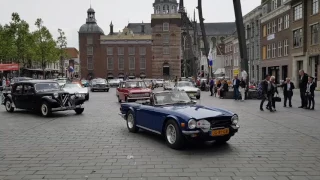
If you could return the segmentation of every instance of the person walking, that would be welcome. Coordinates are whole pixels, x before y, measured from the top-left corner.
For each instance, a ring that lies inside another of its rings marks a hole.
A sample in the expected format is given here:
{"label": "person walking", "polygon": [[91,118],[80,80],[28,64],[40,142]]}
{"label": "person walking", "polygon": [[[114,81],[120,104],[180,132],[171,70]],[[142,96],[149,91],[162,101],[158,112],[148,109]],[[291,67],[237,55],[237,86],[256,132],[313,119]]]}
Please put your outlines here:
{"label": "person walking", "polygon": [[305,73],[304,70],[300,70],[299,73],[300,77],[299,84],[300,94],[301,102],[301,106],[298,108],[307,108],[307,101],[306,97],[305,93],[306,95],[306,90],[308,82],[308,74]]}
{"label": "person walking", "polygon": [[268,100],[268,106],[267,104],[268,108],[271,103],[273,101],[270,99],[269,92],[271,89],[271,83],[269,82],[270,78],[270,75],[266,75],[264,80],[260,83],[262,88],[262,99],[260,103],[260,110],[263,111],[264,111],[263,106],[265,101]]}
{"label": "person walking", "polygon": [[292,103],[293,89],[295,89],[295,87],[293,83],[291,82],[290,78],[286,78],[286,81],[280,86],[283,88],[284,102],[284,107],[288,106],[287,105],[287,101],[289,101],[289,107],[292,107]]}
{"label": "person walking", "polygon": [[2,87],[4,88],[6,85],[6,79],[7,78],[3,77],[2,82]]}
{"label": "person walking", "polygon": [[242,100],[240,101],[244,101],[245,99],[246,85],[246,83],[244,79],[242,78],[241,77],[240,84],[239,82],[241,96]]}
{"label": "person walking", "polygon": [[[308,101],[306,109],[309,109],[314,110],[315,102],[314,96],[314,92],[316,87],[315,83],[313,81],[313,77],[308,77],[308,81],[306,91],[306,98]],[[312,108],[311,106],[312,104]]]}
{"label": "person walking", "polygon": [[240,95],[239,90],[239,88],[240,80],[239,80],[237,75],[235,76],[234,77],[233,82],[234,96],[234,100],[238,100],[239,98],[239,93]]}
{"label": "person walking", "polygon": [[275,82],[275,76],[271,76],[270,81],[271,88],[270,89],[268,94],[270,94],[267,96],[271,96],[269,98],[271,101],[271,103],[268,103],[267,108],[269,111],[270,109],[270,112],[276,111],[276,107],[275,94],[279,95],[277,94],[279,94],[277,88],[277,86]]}
{"label": "person walking", "polygon": [[223,99],[226,93],[227,91],[228,93],[228,84],[226,80],[223,80],[220,88],[221,89],[220,92],[220,98]]}
{"label": "person walking", "polygon": [[215,83],[213,78],[211,78],[210,83],[210,89],[211,95],[209,96],[213,96],[213,91],[214,85]]}

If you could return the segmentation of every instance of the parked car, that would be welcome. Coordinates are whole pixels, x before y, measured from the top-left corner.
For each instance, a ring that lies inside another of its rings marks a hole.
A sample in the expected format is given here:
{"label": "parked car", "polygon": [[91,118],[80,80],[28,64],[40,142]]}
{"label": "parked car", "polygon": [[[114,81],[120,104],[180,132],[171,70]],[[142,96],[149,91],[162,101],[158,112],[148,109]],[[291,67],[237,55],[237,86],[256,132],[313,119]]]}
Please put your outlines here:
{"label": "parked car", "polygon": [[156,83],[158,87],[163,87],[164,81],[164,79],[158,79],[157,78]]}
{"label": "parked car", "polygon": [[164,90],[173,90],[174,88],[175,83],[170,81],[165,81],[163,87]]}
{"label": "parked car", "polygon": [[84,79],[82,81],[81,79],[81,84],[85,87],[89,87],[89,81]]}
{"label": "parked car", "polygon": [[86,87],[84,87],[78,83],[68,83],[66,84],[62,87],[64,91],[71,93],[69,94],[73,94],[77,93],[82,94],[85,98],[85,100],[89,100],[89,89]]}
{"label": "parked car", "polygon": [[91,90],[92,92],[97,91],[105,91],[109,92],[110,87],[106,79],[98,78],[99,79],[95,79],[91,80],[90,84]]}
{"label": "parked car", "polygon": [[44,116],[51,116],[52,112],[59,111],[74,110],[78,114],[83,113],[84,109],[83,105],[85,100],[84,96],[78,93],[72,94],[61,90],[58,83],[56,81],[44,80],[32,80],[28,81],[22,81],[14,84],[11,93],[5,93],[3,105],[5,105],[5,109],[9,112],[13,112],[15,108],[36,111],[40,112]]}
{"label": "parked car", "polygon": [[123,101],[127,102],[141,100],[146,100],[150,98],[150,95],[152,91],[151,89],[147,88],[146,84],[141,80],[129,80],[127,81],[121,82],[118,88],[117,87],[116,95],[120,103]]}
{"label": "parked car", "polygon": [[188,94],[190,98],[193,98],[200,99],[201,93],[200,89],[194,86],[194,84],[188,81],[178,81],[180,82],[176,82],[178,83],[176,84],[174,89],[180,91],[184,91]]}
{"label": "parked car", "polygon": [[182,149],[187,140],[208,141],[214,140],[218,143],[224,143],[230,140],[231,137],[234,136],[240,127],[238,124],[239,120],[238,115],[225,109],[215,108],[211,108],[195,104],[196,102],[191,100],[185,91],[165,91],[161,92],[157,92],[152,94],[149,101],[140,104],[138,103],[122,103],[119,114],[125,119],[129,132],[136,133],[141,129],[153,132],[164,136],[169,147],[176,149]]}
{"label": "parked car", "polygon": [[121,81],[120,79],[109,79],[109,83],[110,87],[118,87]]}

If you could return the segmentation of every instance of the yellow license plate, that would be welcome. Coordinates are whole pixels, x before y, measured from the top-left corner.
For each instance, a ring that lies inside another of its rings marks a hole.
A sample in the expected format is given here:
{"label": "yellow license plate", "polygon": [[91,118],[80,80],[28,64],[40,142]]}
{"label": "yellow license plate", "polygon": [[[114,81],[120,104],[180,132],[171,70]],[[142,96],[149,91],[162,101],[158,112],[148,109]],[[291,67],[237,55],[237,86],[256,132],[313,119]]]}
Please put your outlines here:
{"label": "yellow license plate", "polygon": [[228,135],[229,133],[229,128],[224,128],[226,129],[220,129],[211,131],[211,136],[219,136]]}

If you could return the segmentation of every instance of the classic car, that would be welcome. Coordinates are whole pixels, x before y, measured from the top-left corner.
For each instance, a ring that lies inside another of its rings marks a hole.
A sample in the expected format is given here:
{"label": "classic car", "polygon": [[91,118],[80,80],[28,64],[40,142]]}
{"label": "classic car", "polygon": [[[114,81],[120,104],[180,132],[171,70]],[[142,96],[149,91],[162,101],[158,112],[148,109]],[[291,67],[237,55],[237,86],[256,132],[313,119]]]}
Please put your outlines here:
{"label": "classic car", "polygon": [[56,80],[61,88],[62,87],[67,83],[67,78],[59,78]]}
{"label": "classic car", "polygon": [[29,81],[22,81],[14,84],[11,93],[3,93],[4,99],[2,104],[5,105],[5,109],[9,112],[13,112],[15,108],[36,111],[40,112],[44,116],[50,116],[53,112],[57,111],[74,110],[78,114],[83,113],[84,109],[83,104],[85,100],[85,97],[78,93],[72,94],[61,90],[58,83],[56,81],[44,80],[31,80]]}
{"label": "classic car", "polygon": [[84,79],[83,80],[82,78],[81,83],[84,87],[89,87],[89,81]]}
{"label": "classic car", "polygon": [[164,79],[156,79],[156,83],[157,87],[163,87],[164,81]]}
{"label": "classic car", "polygon": [[145,79],[143,80],[148,88],[153,89],[154,89],[154,84],[152,80],[150,79]]}
{"label": "classic car", "polygon": [[32,80],[32,78],[26,77],[15,77],[11,79],[10,82],[10,86],[15,85],[13,84],[21,81],[25,81]]}
{"label": "classic car", "polygon": [[121,82],[118,88],[117,87],[116,95],[120,103],[123,101],[127,102],[141,100],[145,100],[150,99],[150,95],[152,91],[151,89],[147,88],[146,84],[141,80],[126,80],[128,81]]}
{"label": "classic car", "polygon": [[166,81],[165,80],[163,87],[164,90],[173,90],[174,88],[175,83],[174,82]]}
{"label": "classic car", "polygon": [[142,103],[122,103],[120,109],[119,115],[125,119],[129,132],[136,133],[140,129],[150,131],[164,136],[169,147],[176,149],[181,149],[185,144],[186,140],[209,141],[215,140],[218,143],[225,143],[237,132],[240,127],[238,124],[239,120],[238,115],[227,110],[218,108],[213,108],[197,105],[195,101],[192,101],[186,93],[182,91],[165,91],[161,92],[157,92],[152,94],[149,101]]}
{"label": "classic car", "polygon": [[82,94],[85,98],[85,100],[89,100],[89,89],[86,87],[84,87],[78,83],[68,83],[66,84],[62,87],[64,91],[71,93],[69,94],[73,94],[77,93]]}
{"label": "classic car", "polygon": [[195,87],[194,84],[188,81],[180,81],[175,85],[174,89],[180,91],[184,91],[188,94],[190,98],[193,98],[200,99],[201,92],[199,88]]}
{"label": "classic car", "polygon": [[109,92],[110,87],[106,79],[99,78],[91,80],[90,84],[91,90],[92,92],[97,91],[105,91]]}
{"label": "classic car", "polygon": [[120,79],[109,79],[109,83],[110,87],[118,87],[121,81]]}

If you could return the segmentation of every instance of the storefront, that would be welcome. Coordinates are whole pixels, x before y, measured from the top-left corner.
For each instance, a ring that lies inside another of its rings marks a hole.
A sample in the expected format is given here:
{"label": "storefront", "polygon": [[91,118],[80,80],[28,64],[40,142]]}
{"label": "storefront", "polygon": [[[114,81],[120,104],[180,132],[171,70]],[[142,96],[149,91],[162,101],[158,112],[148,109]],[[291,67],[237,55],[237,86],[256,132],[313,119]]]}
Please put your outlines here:
{"label": "storefront", "polygon": [[18,76],[19,76],[19,64],[0,64],[0,68],[1,76],[2,78],[3,76],[7,78]]}

